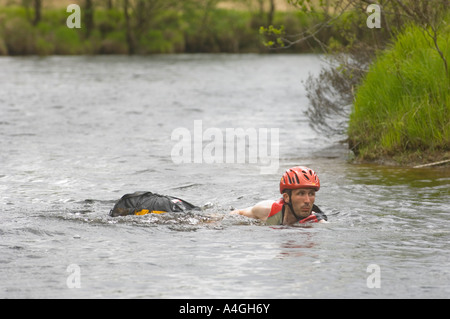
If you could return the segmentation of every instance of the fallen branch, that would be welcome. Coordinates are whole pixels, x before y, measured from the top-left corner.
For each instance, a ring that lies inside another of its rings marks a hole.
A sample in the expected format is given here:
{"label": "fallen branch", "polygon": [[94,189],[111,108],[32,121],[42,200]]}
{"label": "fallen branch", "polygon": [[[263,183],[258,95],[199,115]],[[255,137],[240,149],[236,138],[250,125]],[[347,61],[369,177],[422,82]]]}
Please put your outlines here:
{"label": "fallen branch", "polygon": [[450,162],[450,159],[448,159],[446,160],[440,161],[426,164],[414,166],[414,168],[420,168],[424,167],[435,166],[449,162]]}

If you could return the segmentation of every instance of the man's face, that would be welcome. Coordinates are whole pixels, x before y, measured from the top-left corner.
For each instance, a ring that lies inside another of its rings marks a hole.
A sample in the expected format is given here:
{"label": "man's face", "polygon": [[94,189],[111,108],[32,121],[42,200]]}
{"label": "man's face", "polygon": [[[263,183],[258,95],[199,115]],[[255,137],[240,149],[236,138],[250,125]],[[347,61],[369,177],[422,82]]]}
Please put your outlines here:
{"label": "man's face", "polygon": [[[315,190],[310,188],[306,188],[304,189],[298,189],[292,190],[291,197],[292,205],[295,211],[295,213],[301,217],[305,217],[305,218],[311,214],[312,209],[315,199]],[[289,201],[289,199],[286,200]]]}

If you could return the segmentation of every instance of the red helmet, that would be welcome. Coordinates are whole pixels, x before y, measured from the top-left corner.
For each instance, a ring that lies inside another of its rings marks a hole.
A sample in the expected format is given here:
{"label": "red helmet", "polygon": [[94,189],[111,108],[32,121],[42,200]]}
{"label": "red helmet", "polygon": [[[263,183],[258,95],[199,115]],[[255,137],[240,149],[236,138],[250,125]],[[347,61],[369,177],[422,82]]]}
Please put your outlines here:
{"label": "red helmet", "polygon": [[316,173],[312,169],[302,166],[297,166],[299,167],[294,167],[286,170],[282,177],[280,181],[280,193],[283,194],[284,190],[289,189],[310,188],[314,188],[317,192],[320,188],[320,182],[318,177]]}

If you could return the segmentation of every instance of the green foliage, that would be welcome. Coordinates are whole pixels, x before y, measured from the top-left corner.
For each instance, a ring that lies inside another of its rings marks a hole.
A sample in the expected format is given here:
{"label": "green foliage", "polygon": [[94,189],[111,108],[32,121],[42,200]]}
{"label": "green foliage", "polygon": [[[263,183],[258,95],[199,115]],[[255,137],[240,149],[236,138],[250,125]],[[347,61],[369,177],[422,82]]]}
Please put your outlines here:
{"label": "green foliage", "polygon": [[139,37],[138,50],[138,54],[167,53],[175,53],[182,52],[184,48],[184,42],[182,30],[182,26],[180,24],[179,14],[174,10],[166,10],[159,13],[159,15],[155,16],[148,30],[144,31]]}
{"label": "green foliage", "polygon": [[[351,115],[348,130],[350,142],[361,159],[372,159],[386,155],[391,156],[400,152],[436,150],[449,150],[450,142],[450,81],[442,60],[430,39],[420,27],[410,26],[397,35],[396,39],[389,49],[379,55],[370,69],[362,84],[357,91],[354,109]],[[450,27],[439,35],[438,42],[446,59],[450,61],[450,49],[448,40],[450,36]]]}
{"label": "green foliage", "polygon": [[[197,52],[267,52],[267,48],[283,48],[281,52],[310,52],[318,48],[317,42],[311,41],[293,46],[289,45],[289,51],[284,40],[287,36],[285,29],[297,34],[324,18],[317,12],[275,12],[272,26],[263,26],[258,34],[258,28],[266,22],[265,17],[259,12],[217,8],[213,6],[207,9],[195,1],[186,1],[174,7],[161,2],[164,6],[154,11],[144,24],[138,24],[136,18],[137,12],[130,8],[130,16],[131,40],[127,37],[125,16],[121,5],[109,10],[100,6],[95,8],[93,29],[87,36],[82,14],[82,29],[67,29],[66,20],[69,14],[64,8],[53,9],[43,7],[41,22],[32,26],[33,10],[18,6],[9,6],[0,8],[0,54],[13,54],[17,55],[34,54],[42,55],[61,54],[125,54],[129,52],[129,41],[132,41],[134,54]],[[325,42],[332,36],[338,44],[341,38],[337,30],[316,35]]]}
{"label": "green foliage", "polygon": [[274,48],[281,48],[285,46],[284,38],[286,35],[285,29],[283,25],[282,25],[278,28],[277,28],[272,25],[268,27],[261,26],[259,32],[262,35],[267,39],[262,43],[267,47]]}
{"label": "green foliage", "polygon": [[100,46],[97,53],[102,54],[127,54],[128,52],[126,41],[126,36],[124,31],[118,31],[114,30],[109,32],[103,36],[103,38],[100,42]]}
{"label": "green foliage", "polygon": [[119,31],[124,29],[124,19],[122,11],[115,9],[108,10],[94,10],[94,19],[97,29],[101,32],[102,37],[106,38],[109,33],[115,33]]}
{"label": "green foliage", "polygon": [[50,41],[48,41],[41,37],[40,37],[36,40],[35,51],[37,55],[44,56],[54,54],[55,50],[55,48],[52,42]]}
{"label": "green foliage", "polygon": [[8,51],[5,43],[3,38],[0,35],[0,56],[5,55],[9,54],[8,53]]}
{"label": "green foliage", "polygon": [[2,23],[2,36],[6,50],[10,55],[17,55],[32,54],[35,49],[35,31],[29,21],[20,14],[8,20]]}
{"label": "green foliage", "polygon": [[82,52],[81,42],[79,33],[80,33],[78,29],[70,29],[65,26],[61,26],[56,28],[53,32],[53,42],[55,46],[54,53],[60,55],[71,55],[83,53]]}

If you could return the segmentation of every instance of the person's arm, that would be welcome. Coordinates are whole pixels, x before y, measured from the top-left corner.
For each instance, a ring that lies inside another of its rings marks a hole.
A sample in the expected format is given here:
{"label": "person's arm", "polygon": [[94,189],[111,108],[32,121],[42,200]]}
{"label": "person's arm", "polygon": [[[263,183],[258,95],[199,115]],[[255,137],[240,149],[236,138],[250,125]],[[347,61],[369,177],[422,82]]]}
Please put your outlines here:
{"label": "person's arm", "polygon": [[269,200],[258,203],[254,206],[243,209],[238,209],[231,212],[231,214],[237,214],[245,216],[251,218],[260,219],[264,221],[266,220],[270,212],[272,205],[274,201]]}

